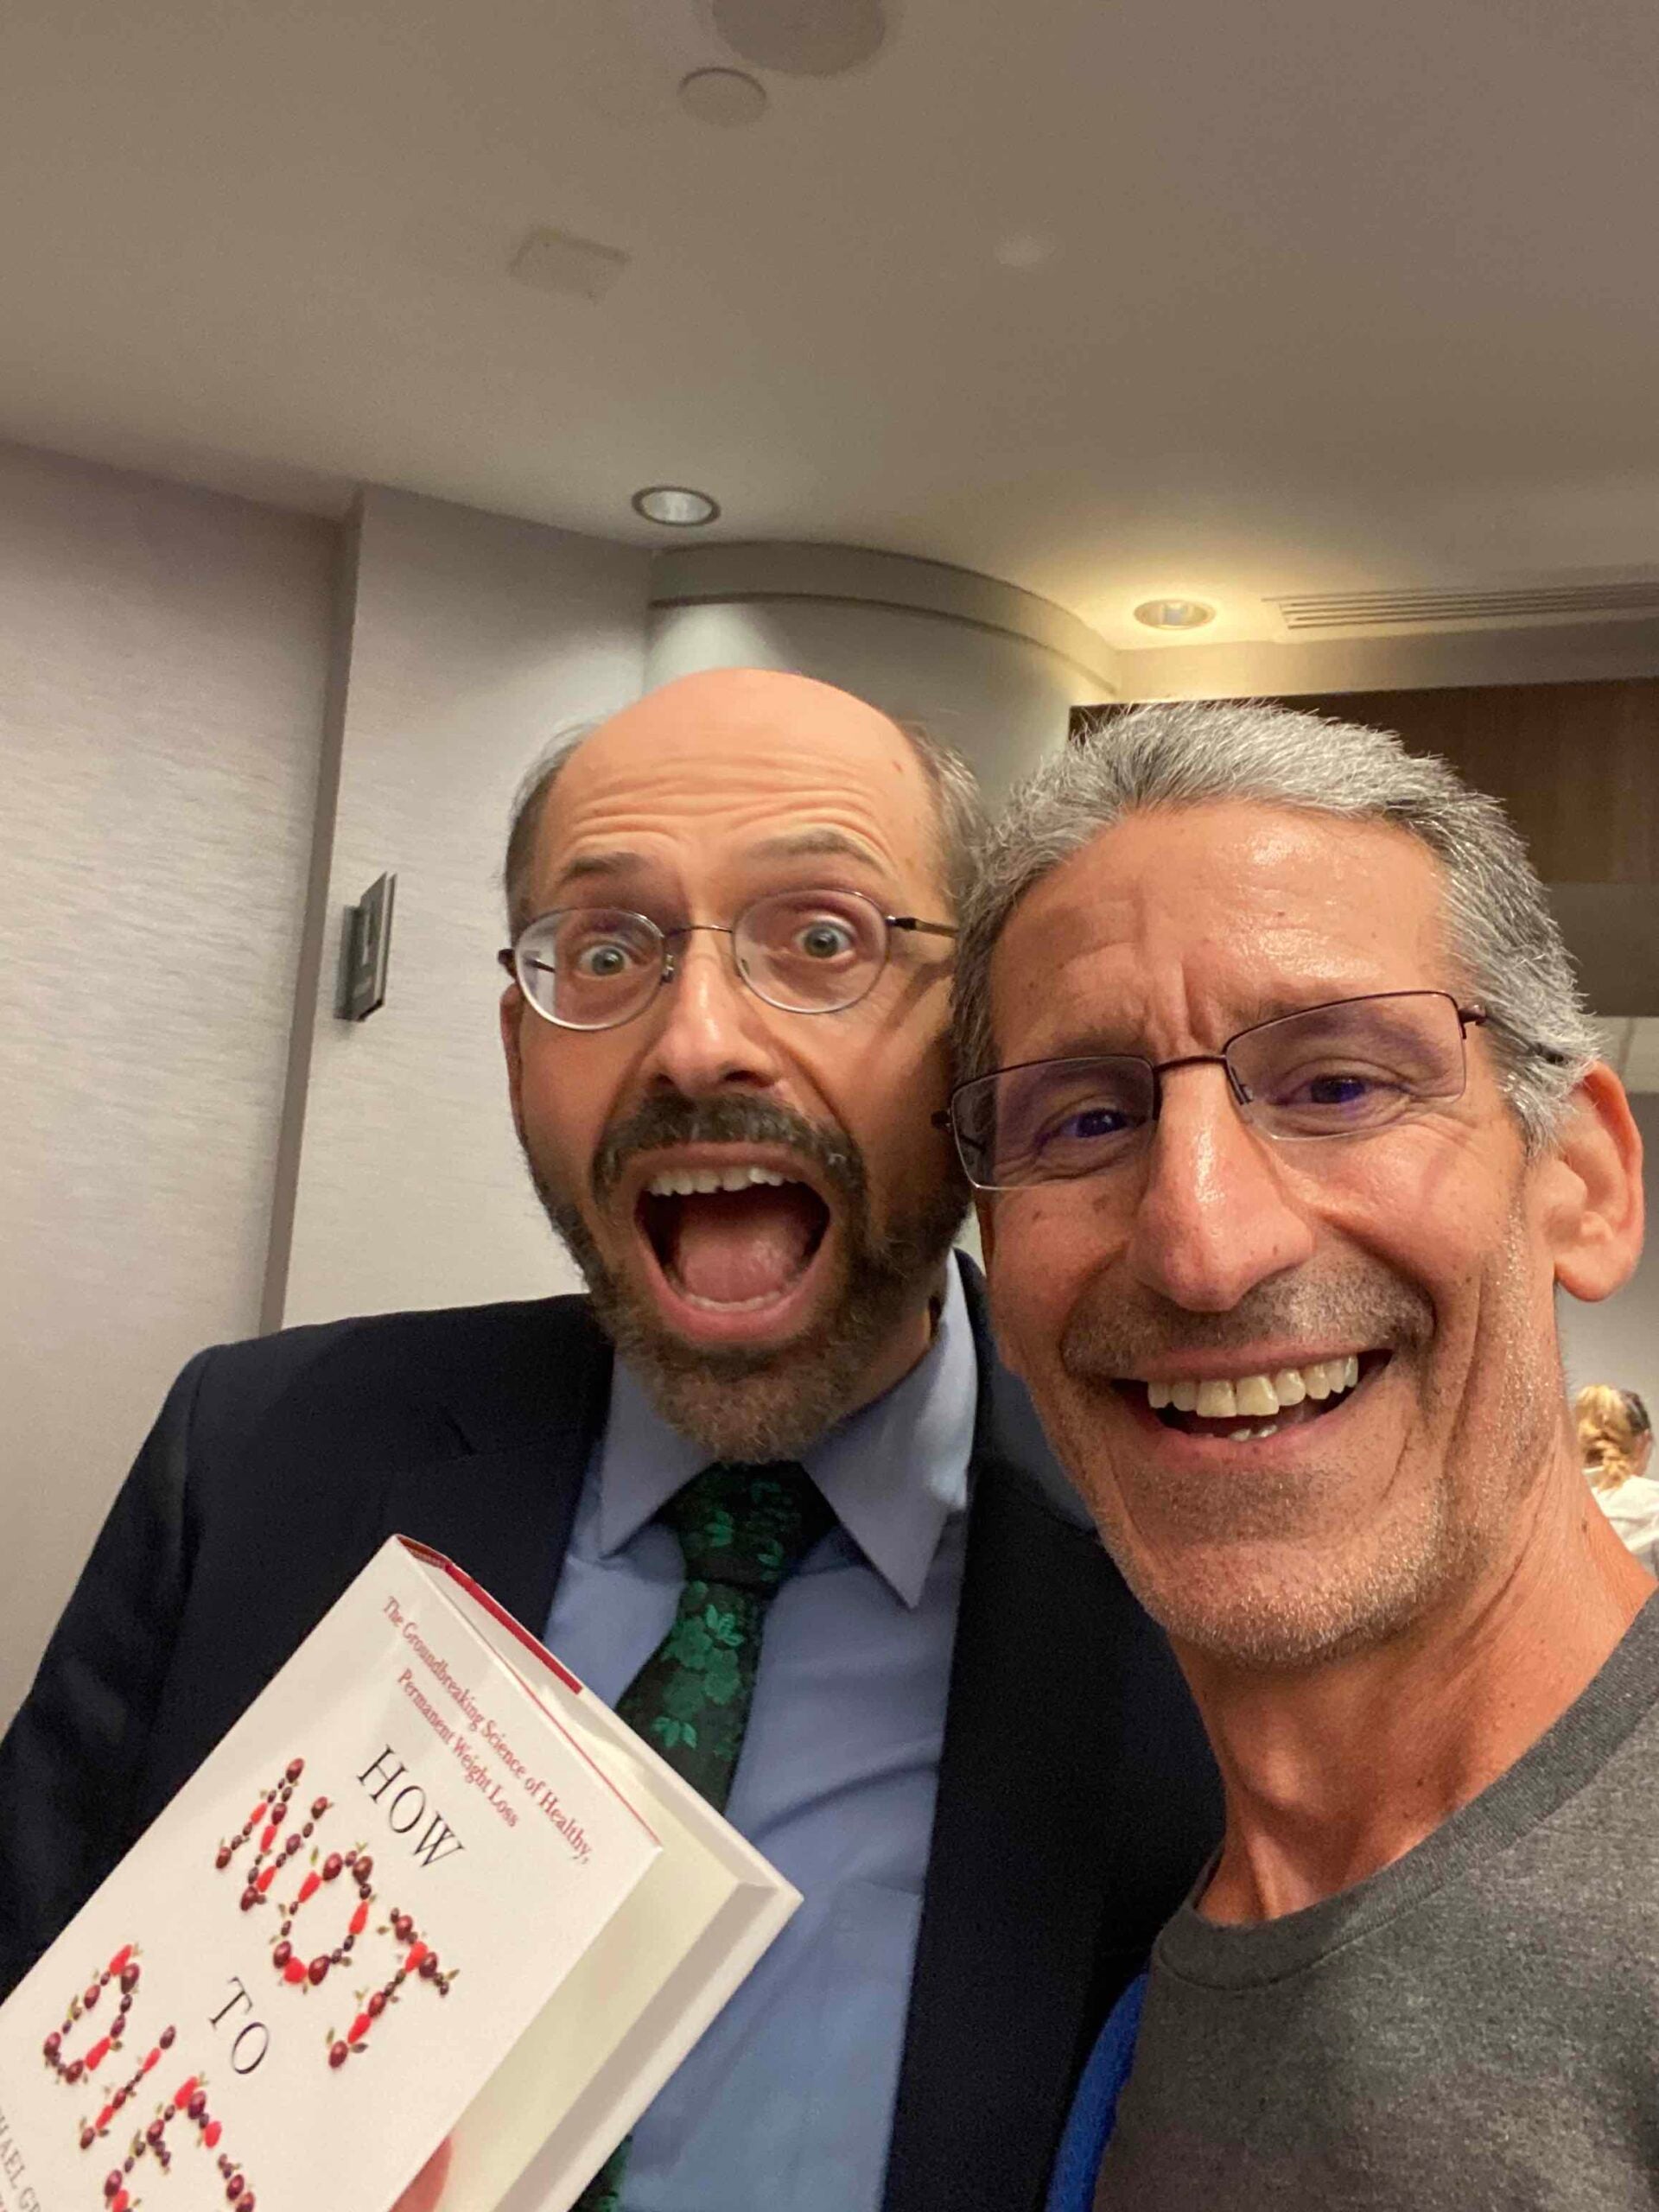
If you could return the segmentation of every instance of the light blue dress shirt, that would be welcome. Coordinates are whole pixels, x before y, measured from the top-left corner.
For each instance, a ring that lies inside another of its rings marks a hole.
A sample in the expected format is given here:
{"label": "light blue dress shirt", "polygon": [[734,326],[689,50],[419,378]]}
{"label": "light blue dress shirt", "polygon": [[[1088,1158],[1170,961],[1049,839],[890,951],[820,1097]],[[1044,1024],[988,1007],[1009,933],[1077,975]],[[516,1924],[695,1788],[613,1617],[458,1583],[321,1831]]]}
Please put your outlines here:
{"label": "light blue dress shirt", "polygon": [[[802,1907],[635,2129],[623,2190],[624,2212],[879,2212],[929,1848],[965,1546],[967,1487],[977,1384],[975,1346],[957,1268],[952,1263],[932,1343],[922,1361],[892,1391],[834,1428],[804,1459],[838,1522],[774,1599],[728,1816],[803,1893]],[[587,1474],[547,1628],[548,1648],[613,1704],[671,1626],[683,1573],[677,1539],[652,1517],[709,1456],[667,1427],[619,1362],[605,1428]]]}

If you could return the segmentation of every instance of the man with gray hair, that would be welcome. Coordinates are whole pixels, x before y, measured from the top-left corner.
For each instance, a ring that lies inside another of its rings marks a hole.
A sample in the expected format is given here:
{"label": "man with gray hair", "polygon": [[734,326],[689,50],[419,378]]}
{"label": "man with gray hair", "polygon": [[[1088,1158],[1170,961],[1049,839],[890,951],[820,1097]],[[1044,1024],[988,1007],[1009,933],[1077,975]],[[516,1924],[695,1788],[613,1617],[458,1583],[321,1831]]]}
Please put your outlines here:
{"label": "man with gray hair", "polygon": [[1619,1082],[1600,1062],[1541,887],[1498,805],[1386,735],[1263,705],[1150,707],[1128,715],[1032,778],[1000,825],[967,915],[958,1003],[964,1071],[950,1116],[980,1204],[995,1329],[1125,1578],[1168,1633],[1216,1749],[1228,1802],[1224,1847],[1110,2019],[1077,2099],[1050,2200],[1053,2211],[1481,2207],[1649,2206],[1659,2184],[1658,1606],[1583,1483],[1564,1396],[1554,1297],[1605,1298],[1628,1277],[1641,1247],[1641,1147]]}

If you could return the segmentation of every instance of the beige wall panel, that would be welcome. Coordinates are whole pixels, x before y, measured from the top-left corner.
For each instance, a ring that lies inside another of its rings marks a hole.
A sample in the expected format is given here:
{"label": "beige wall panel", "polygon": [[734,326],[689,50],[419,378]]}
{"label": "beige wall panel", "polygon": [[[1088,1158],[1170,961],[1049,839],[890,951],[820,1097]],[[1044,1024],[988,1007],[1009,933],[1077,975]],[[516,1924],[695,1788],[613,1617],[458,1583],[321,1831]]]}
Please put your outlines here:
{"label": "beige wall panel", "polygon": [[1415,751],[1439,753],[1476,786],[1500,797],[1547,881],[1659,885],[1659,679],[1634,680],[1341,693],[1298,697],[1289,703],[1331,716],[1395,731]]}
{"label": "beige wall panel", "polygon": [[0,820],[5,859],[0,939],[0,1726],[8,1719],[111,1498],[178,1366],[200,1345],[257,1328],[286,1038],[296,975],[326,671],[333,528],[323,522],[13,448],[0,447]]}
{"label": "beige wall panel", "polygon": [[1071,709],[1078,700],[1097,696],[1099,681],[1038,643],[944,617],[894,607],[800,600],[660,607],[653,611],[647,675],[652,687],[704,667],[745,665],[793,670],[846,688],[899,718],[920,721],[964,753],[993,802],[1045,754],[1065,742]]}
{"label": "beige wall panel", "polygon": [[[345,677],[339,796],[313,1052],[293,1205],[292,1251],[278,1311],[286,1322],[538,1294],[576,1281],[530,1194],[508,1116],[496,1022],[500,976],[493,954],[505,938],[497,877],[512,793],[530,761],[566,725],[602,715],[639,694],[649,555],[640,550],[396,493],[373,491],[363,512],[349,663]],[[341,1022],[332,1013],[341,912],[385,869],[398,874],[388,1002],[362,1024]]]}

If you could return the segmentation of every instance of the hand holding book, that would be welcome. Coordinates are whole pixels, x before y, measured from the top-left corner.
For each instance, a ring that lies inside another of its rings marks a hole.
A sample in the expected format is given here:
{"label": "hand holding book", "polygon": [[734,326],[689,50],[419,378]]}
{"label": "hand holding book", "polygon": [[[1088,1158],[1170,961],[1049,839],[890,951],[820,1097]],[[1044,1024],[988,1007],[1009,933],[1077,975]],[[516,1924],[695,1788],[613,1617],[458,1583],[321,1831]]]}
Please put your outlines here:
{"label": "hand holding book", "polygon": [[435,2212],[441,2202],[453,2157],[451,2140],[446,2137],[411,2184],[397,2201],[391,2212]]}

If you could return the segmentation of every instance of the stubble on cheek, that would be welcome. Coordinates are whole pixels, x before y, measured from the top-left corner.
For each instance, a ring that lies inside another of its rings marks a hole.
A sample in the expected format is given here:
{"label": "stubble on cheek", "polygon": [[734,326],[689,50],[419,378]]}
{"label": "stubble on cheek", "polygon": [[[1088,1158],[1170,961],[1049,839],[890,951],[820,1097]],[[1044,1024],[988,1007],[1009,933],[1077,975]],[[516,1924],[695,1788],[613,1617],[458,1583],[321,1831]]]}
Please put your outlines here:
{"label": "stubble on cheek", "polygon": [[[1258,1668],[1303,1664],[1391,1634],[1419,1605],[1454,1550],[1446,1488],[1421,1478],[1432,1459],[1429,1433],[1446,1431],[1433,1408],[1435,1312],[1427,1294],[1374,1262],[1346,1260],[1266,1284],[1225,1314],[1190,1313],[1142,1294],[1096,1294],[1073,1309],[1037,1391],[1059,1452],[1131,1589],[1173,1637],[1231,1662]],[[1365,1386],[1378,1395],[1335,1416],[1328,1447],[1319,1449],[1317,1424],[1297,1429],[1294,1463],[1275,1467],[1272,1439],[1241,1449],[1236,1466],[1201,1470],[1169,1465],[1112,1378],[1136,1375],[1151,1363],[1178,1367],[1181,1353],[1250,1358],[1250,1348],[1267,1340],[1388,1348],[1391,1367]]]}

